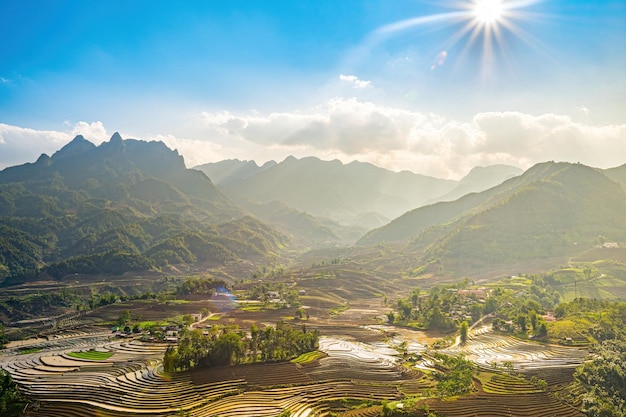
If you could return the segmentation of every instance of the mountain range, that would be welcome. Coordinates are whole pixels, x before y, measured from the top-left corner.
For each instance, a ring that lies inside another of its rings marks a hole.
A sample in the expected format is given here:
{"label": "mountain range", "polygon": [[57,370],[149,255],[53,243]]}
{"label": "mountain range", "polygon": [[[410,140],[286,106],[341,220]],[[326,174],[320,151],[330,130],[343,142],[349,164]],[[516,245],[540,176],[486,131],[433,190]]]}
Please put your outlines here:
{"label": "mountain range", "polygon": [[431,202],[456,198],[469,192],[481,191],[496,185],[509,178],[522,173],[521,169],[503,165],[476,168],[460,181],[441,179],[413,173],[408,171],[394,172],[366,163],[354,161],[346,165],[337,160],[323,161],[315,157],[301,158],[289,157],[279,163],[271,161],[259,166],[253,161],[228,160],[194,167],[208,174],[224,193],[240,204],[247,202],[267,203],[277,201],[316,217],[327,218],[344,225],[370,229],[381,226],[407,211]]}
{"label": "mountain range", "polygon": [[523,172],[510,166],[477,167],[460,181],[443,180],[407,172],[394,172],[356,161],[348,164],[310,157],[299,159],[290,156],[279,164],[271,161],[259,167],[254,161],[228,160],[187,170],[182,157],[162,143],[121,138],[117,133],[98,147],[79,135],[51,156],[43,154],[34,162],[0,170],[0,281],[8,284],[43,278],[59,279],[74,274],[121,274],[134,271],[205,271],[244,261],[263,264],[284,255],[295,256],[309,249],[355,244],[353,251],[390,243],[401,249],[395,253],[413,276],[427,270],[450,276],[463,276],[467,271],[499,265],[528,265],[550,259],[565,260],[602,242],[626,242],[626,165],[602,171],[579,164],[544,162]]}
{"label": "mountain range", "polygon": [[79,136],[50,157],[43,153],[36,162],[3,169],[0,176],[0,279],[19,280],[35,278],[43,274],[59,279],[68,274],[121,273],[136,270],[158,269],[172,265],[216,266],[246,258],[274,256],[287,242],[287,237],[272,227],[251,216],[217,189],[206,175],[199,171],[187,169],[181,156],[160,142],[148,142],[130,139],[124,140],[116,132],[109,141],[97,146]]}

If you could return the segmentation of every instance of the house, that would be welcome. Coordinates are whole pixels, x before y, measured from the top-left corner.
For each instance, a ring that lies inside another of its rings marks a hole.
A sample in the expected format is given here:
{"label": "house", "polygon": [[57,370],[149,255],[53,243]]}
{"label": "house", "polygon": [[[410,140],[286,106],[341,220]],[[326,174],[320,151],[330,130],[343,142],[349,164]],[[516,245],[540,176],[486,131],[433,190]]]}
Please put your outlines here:
{"label": "house", "polygon": [[165,341],[168,342],[177,342],[179,338],[179,331],[171,328],[165,331]]}
{"label": "house", "polygon": [[280,293],[277,291],[268,291],[268,298],[270,301],[271,302],[280,302],[281,298]]}

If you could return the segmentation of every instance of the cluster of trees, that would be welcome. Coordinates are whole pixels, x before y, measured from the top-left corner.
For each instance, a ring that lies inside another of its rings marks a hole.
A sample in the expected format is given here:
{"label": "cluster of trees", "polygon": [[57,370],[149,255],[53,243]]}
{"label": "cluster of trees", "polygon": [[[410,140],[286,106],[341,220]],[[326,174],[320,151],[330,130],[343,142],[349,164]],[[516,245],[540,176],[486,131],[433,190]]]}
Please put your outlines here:
{"label": "cluster of trees", "polygon": [[546,311],[544,306],[548,305],[552,306],[552,301],[548,304],[547,299],[558,300],[558,293],[553,292],[551,288],[545,289],[536,284],[532,277],[533,283],[529,286],[515,291],[511,289],[501,288],[497,288],[492,291],[486,301],[484,308],[484,313],[494,313],[496,316],[492,323],[493,329],[497,331],[510,332],[519,332],[526,333],[530,327],[534,336],[541,337],[547,336],[548,332],[548,327],[546,322],[542,316]]}
{"label": "cluster of trees", "polygon": [[20,416],[22,411],[26,405],[26,401],[22,398],[17,389],[17,387],[11,376],[7,371],[0,369],[0,415],[7,417],[15,417]]}
{"label": "cluster of trees", "polygon": [[337,265],[342,264],[344,260],[342,259],[344,258],[334,258],[333,259],[329,261],[325,261],[325,260],[319,262],[315,262],[312,264],[312,268],[323,267],[321,266],[332,265]]}
{"label": "cluster of trees", "polygon": [[298,300],[298,290],[295,288],[289,287],[283,282],[269,282],[253,286],[249,291],[248,296],[251,299],[259,300],[263,303],[268,303],[271,298],[270,296],[270,292],[277,292],[280,296],[280,300],[282,300],[285,305],[294,306],[298,307],[300,304]]}
{"label": "cluster of trees", "polygon": [[272,263],[268,265],[257,266],[254,273],[252,275],[252,279],[263,279],[280,277],[284,275],[284,270],[283,266],[279,263]]}
{"label": "cluster of trees", "polygon": [[626,343],[623,332],[619,339],[607,340],[596,346],[592,360],[584,363],[575,372],[576,379],[581,383],[585,390],[583,401],[583,410],[587,416],[596,417],[603,417],[622,416],[626,415]]}
{"label": "cluster of trees", "polygon": [[178,295],[202,294],[206,295],[210,295],[214,294],[216,289],[220,287],[225,287],[226,285],[223,280],[215,280],[211,278],[193,277],[189,277],[184,281],[177,285],[175,292]]}
{"label": "cluster of trees", "polygon": [[473,376],[477,366],[472,362],[461,357],[456,357],[435,353],[434,357],[435,361],[435,366],[443,370],[445,372],[436,373],[435,378],[437,381],[437,390],[442,397],[454,396],[468,393],[472,391],[474,387],[473,380]]}
{"label": "cluster of trees", "polygon": [[579,320],[584,320],[592,325],[577,330],[582,333],[586,333],[590,339],[599,342],[616,339],[623,339],[626,326],[626,302],[612,302],[592,299],[578,298],[568,303],[562,303],[554,311],[555,317],[563,319],[575,318]]}
{"label": "cluster of trees", "polygon": [[575,328],[575,334],[584,335],[589,341],[596,342],[590,360],[584,362],[575,372],[575,378],[580,383],[584,390],[582,411],[589,417],[609,417],[626,415],[626,303],[583,298],[577,298],[570,302],[559,304],[553,312],[561,324],[569,322],[570,327]]}
{"label": "cluster of trees", "polygon": [[411,321],[419,327],[436,330],[448,331],[454,331],[457,327],[457,322],[442,312],[446,311],[450,311],[452,306],[456,305],[458,298],[456,291],[449,291],[449,289],[455,289],[457,286],[434,286],[422,297],[420,289],[416,288],[412,290],[408,297],[397,300],[397,314],[391,310],[387,315],[387,318],[390,323],[396,323],[407,324]]}
{"label": "cluster of trees", "polygon": [[397,300],[397,310],[388,312],[386,317],[390,323],[409,324],[413,326],[450,332],[460,329],[462,338],[467,338],[467,328],[461,329],[464,322],[473,323],[486,314],[496,314],[493,324],[494,330],[510,332],[526,332],[531,328],[534,335],[539,337],[548,336],[548,326],[542,316],[547,307],[553,307],[560,297],[551,286],[542,287],[544,275],[534,275],[524,278],[531,281],[531,285],[514,290],[501,287],[494,289],[483,299],[472,293],[460,294],[459,290],[465,289],[470,282],[466,279],[456,284],[444,286],[435,286],[423,293],[417,288],[411,291],[408,296]]}
{"label": "cluster of trees", "polygon": [[319,345],[319,334],[318,330],[308,331],[304,325],[299,329],[282,322],[278,322],[276,327],[268,326],[262,329],[252,325],[249,334],[237,328],[223,328],[213,327],[207,336],[200,329],[188,330],[183,330],[177,347],[169,347],[164,355],[163,364],[165,371],[170,372],[189,370],[198,367],[208,367],[260,362],[270,362],[288,360],[296,357],[300,354],[316,350]]}
{"label": "cluster of trees", "polygon": [[525,314],[520,312],[514,320],[506,321],[499,318],[495,318],[492,323],[492,326],[495,331],[512,332],[518,331],[524,333],[528,332],[528,325],[530,324],[533,334],[538,337],[544,337],[548,335],[548,329],[545,320],[534,310],[530,310]]}

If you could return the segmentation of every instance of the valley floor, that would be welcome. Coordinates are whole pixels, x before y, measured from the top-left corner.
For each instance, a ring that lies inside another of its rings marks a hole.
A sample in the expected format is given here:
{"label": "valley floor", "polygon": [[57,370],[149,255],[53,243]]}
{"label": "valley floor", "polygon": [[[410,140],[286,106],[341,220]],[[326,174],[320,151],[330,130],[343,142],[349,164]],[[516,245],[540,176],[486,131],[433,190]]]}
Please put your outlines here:
{"label": "valley floor", "polygon": [[[18,353],[23,346],[11,346],[0,354],[0,367],[10,372],[24,394],[34,400],[25,411],[27,416],[67,417],[93,415],[112,417],[133,415],[156,416],[277,416],[287,409],[293,417],[329,416],[331,412],[347,416],[379,416],[382,401],[408,402],[423,401],[432,409],[450,416],[581,416],[572,376],[574,366],[579,365],[587,352],[583,349],[542,344],[495,333],[487,326],[480,326],[472,331],[467,345],[447,348],[442,353],[465,356],[481,366],[481,371],[475,379],[475,393],[456,399],[438,399],[432,373],[438,371],[431,359],[433,336],[424,332],[377,324],[374,318],[382,313],[383,307],[365,304],[346,310],[331,318],[308,320],[306,326],[321,331],[320,349],[327,355],[304,364],[288,362],[220,367],[168,375],[161,372],[160,362],[167,345],[112,337],[110,332],[94,326],[78,326],[72,331],[60,331],[48,340],[30,344],[31,353]],[[98,361],[74,358],[67,353],[91,350],[111,352],[110,358]],[[423,354],[421,362],[409,363],[399,347],[405,346],[408,354]],[[548,383],[545,389],[538,388],[529,381],[538,375]],[[507,361],[513,365],[514,372],[504,373],[497,365]]]}

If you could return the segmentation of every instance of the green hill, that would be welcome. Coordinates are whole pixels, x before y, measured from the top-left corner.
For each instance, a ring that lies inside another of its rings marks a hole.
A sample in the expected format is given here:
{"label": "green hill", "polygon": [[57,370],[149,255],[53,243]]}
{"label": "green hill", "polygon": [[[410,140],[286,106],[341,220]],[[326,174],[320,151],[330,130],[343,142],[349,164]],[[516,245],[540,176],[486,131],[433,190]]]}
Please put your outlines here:
{"label": "green hill", "polygon": [[510,264],[545,258],[567,258],[593,246],[600,236],[611,241],[621,242],[626,240],[626,219],[623,215],[626,209],[626,194],[619,185],[592,169],[581,165],[569,165],[542,180],[521,188],[517,192],[488,208],[459,219],[432,243],[417,238],[413,243],[416,247],[423,247],[425,243],[430,243],[425,251],[425,257],[441,259],[456,270],[469,267],[479,267],[484,264]]}
{"label": "green hill", "polygon": [[367,230],[355,226],[351,227],[342,225],[330,219],[319,218],[292,208],[283,203],[276,201],[265,203],[257,203],[243,200],[239,203],[257,218],[277,228],[290,237],[292,244],[306,247],[327,246],[333,246],[337,244],[352,244]]}
{"label": "green hill", "polygon": [[252,218],[218,190],[203,172],[186,169],[182,157],[159,142],[147,142],[131,139],[123,140],[117,133],[108,141],[97,147],[79,135],[51,157],[43,155],[35,162],[8,168],[0,172],[0,278],[14,282],[35,277],[44,272],[56,279],[71,273],[118,273],[156,268],[173,263],[197,264],[222,264],[251,256],[258,257],[274,256],[286,243],[286,236]]}
{"label": "green hill", "polygon": [[497,264],[512,264],[537,259],[571,256],[592,247],[600,238],[620,243],[626,240],[626,192],[616,183],[597,170],[578,164],[548,162],[534,166],[521,176],[513,178],[498,186],[479,194],[471,194],[453,202],[439,203],[409,212],[384,227],[366,234],[359,242],[363,245],[370,245],[385,241],[411,240],[408,248],[424,261],[436,260],[457,271],[463,268],[474,268]]}

